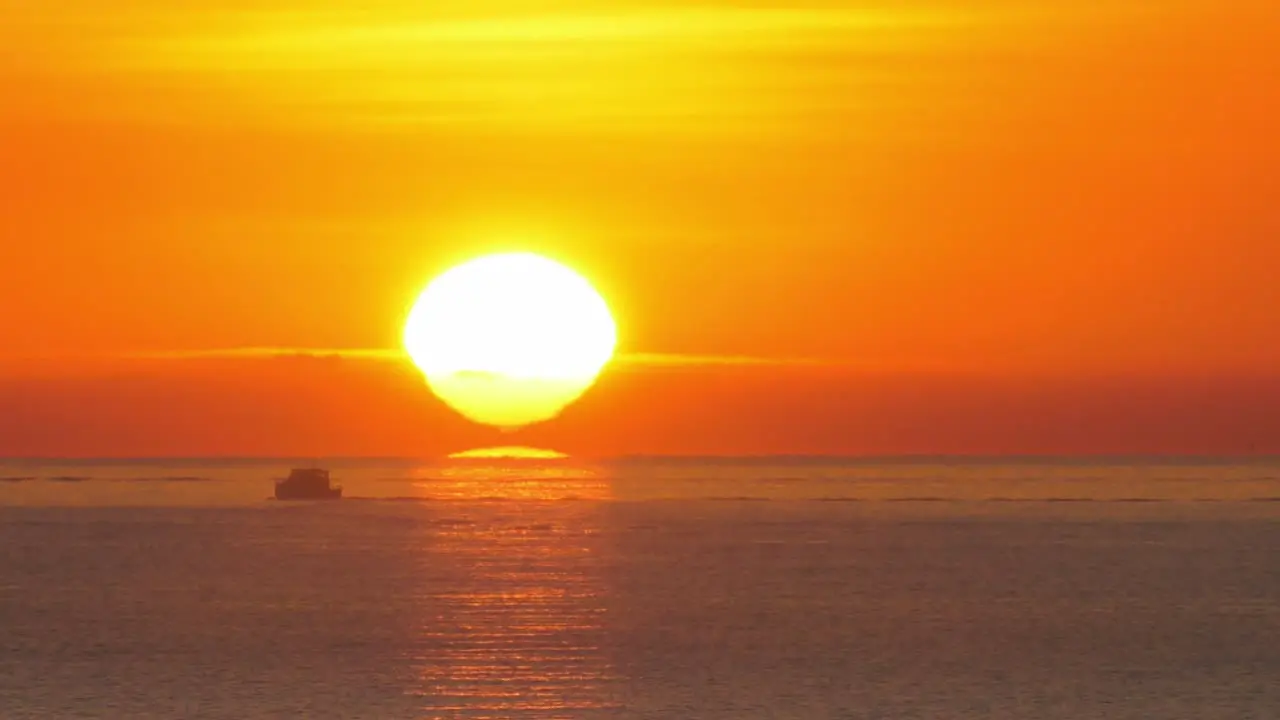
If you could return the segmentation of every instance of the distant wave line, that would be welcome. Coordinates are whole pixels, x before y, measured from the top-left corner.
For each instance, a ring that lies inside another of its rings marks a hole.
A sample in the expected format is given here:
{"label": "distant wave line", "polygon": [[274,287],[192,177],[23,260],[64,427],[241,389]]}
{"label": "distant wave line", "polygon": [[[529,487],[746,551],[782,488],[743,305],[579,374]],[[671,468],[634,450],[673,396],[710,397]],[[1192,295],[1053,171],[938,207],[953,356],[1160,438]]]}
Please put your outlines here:
{"label": "distant wave line", "polygon": [[190,483],[217,482],[219,479],[201,476],[172,476],[150,477],[111,477],[68,475],[58,475],[56,476],[0,476],[0,483],[38,482],[37,481],[56,483],[80,483],[93,482],[116,483]]}

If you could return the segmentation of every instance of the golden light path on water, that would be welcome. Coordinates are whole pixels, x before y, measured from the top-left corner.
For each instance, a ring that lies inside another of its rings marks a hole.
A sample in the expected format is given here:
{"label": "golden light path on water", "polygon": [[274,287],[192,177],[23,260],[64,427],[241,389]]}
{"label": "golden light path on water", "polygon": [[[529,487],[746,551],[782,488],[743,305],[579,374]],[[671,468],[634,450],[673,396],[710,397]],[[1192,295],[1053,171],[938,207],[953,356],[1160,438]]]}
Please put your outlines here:
{"label": "golden light path on water", "polygon": [[506,500],[511,501],[552,500],[613,500],[612,481],[607,473],[584,462],[554,450],[517,446],[474,449],[452,454],[443,464],[422,472],[414,484],[415,495],[440,500]]}
{"label": "golden light path on water", "polygon": [[458,501],[440,504],[449,517],[440,519],[421,555],[421,573],[430,608],[417,631],[423,651],[416,661],[422,707],[434,717],[508,717],[569,718],[615,706],[613,686],[617,679],[603,645],[606,589],[600,543],[600,517],[597,502],[557,502],[570,497],[589,500],[610,500],[608,479],[584,467],[563,463],[462,460],[436,466],[423,481],[433,499]]}

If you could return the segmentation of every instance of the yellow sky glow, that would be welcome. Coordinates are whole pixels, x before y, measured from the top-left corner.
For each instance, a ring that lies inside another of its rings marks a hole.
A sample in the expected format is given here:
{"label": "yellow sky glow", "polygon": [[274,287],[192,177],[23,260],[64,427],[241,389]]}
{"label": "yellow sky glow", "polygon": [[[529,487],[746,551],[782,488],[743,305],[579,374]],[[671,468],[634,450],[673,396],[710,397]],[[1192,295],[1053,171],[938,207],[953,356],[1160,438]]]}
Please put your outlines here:
{"label": "yellow sky glow", "polygon": [[[505,3],[482,3],[469,13],[394,2],[359,11],[338,5],[261,11],[215,2],[202,14],[155,4],[110,15],[75,2],[44,9],[28,5],[11,25],[12,42],[24,50],[27,73],[110,78],[111,90],[96,98],[79,88],[45,90],[48,105],[75,104],[76,111],[182,123],[192,118],[288,125],[356,125],[382,128],[436,126],[564,129],[583,125],[652,132],[727,132],[743,122],[754,133],[797,127],[841,108],[887,108],[966,104],[953,79],[955,60],[1005,62],[1026,48],[1070,50],[1081,25],[1107,27],[1146,9],[1142,4],[1116,3],[1082,12],[952,4],[856,7],[612,6],[576,6],[537,15]],[[35,46],[23,40],[23,25],[46,33],[46,42]],[[903,83],[917,86],[922,80],[934,86],[926,99],[916,90],[903,95]]]}

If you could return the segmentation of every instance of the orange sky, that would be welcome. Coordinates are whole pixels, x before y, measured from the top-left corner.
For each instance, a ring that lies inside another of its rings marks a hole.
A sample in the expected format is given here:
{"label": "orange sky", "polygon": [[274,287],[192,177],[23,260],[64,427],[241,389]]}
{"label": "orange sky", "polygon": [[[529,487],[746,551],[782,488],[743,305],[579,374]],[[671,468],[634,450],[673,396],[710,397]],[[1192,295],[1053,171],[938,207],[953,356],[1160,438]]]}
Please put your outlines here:
{"label": "orange sky", "polygon": [[[663,359],[621,363],[565,418],[517,438],[582,452],[1280,452],[1280,83],[1280,12],[1270,0],[821,2],[458,2],[249,0],[0,2],[0,339],[0,454],[437,453],[503,440],[451,417],[404,368],[382,359],[136,358],[257,348],[394,348],[408,302],[430,276],[460,259],[491,249],[532,248],[575,265],[607,295],[619,319],[623,351]],[[759,362],[730,366],[722,355]]]}

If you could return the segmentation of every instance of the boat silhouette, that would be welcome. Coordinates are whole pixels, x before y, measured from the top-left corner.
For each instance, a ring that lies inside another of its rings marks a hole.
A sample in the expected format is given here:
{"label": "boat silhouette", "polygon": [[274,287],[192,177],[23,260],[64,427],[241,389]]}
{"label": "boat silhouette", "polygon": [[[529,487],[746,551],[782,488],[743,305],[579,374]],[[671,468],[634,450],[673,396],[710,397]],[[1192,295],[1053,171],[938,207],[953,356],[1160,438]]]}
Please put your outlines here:
{"label": "boat silhouette", "polygon": [[330,484],[329,470],[318,468],[294,468],[286,479],[276,481],[275,487],[275,499],[280,500],[295,500],[340,499],[342,495],[342,487]]}

